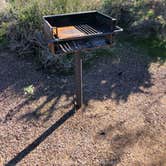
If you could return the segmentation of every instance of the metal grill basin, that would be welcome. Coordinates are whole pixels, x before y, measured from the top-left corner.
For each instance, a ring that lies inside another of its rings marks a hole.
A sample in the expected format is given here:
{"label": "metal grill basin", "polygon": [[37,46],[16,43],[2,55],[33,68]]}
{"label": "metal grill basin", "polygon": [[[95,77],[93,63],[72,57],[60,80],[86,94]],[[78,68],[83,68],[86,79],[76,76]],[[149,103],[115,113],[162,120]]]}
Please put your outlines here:
{"label": "metal grill basin", "polygon": [[95,11],[92,11],[88,12],[77,13],[58,15],[44,16],[44,31],[48,39],[53,39],[56,41],[72,40],[77,39],[81,39],[91,37],[103,36],[105,37],[113,34],[122,30],[121,28],[116,26],[116,19],[113,18],[100,13]]}

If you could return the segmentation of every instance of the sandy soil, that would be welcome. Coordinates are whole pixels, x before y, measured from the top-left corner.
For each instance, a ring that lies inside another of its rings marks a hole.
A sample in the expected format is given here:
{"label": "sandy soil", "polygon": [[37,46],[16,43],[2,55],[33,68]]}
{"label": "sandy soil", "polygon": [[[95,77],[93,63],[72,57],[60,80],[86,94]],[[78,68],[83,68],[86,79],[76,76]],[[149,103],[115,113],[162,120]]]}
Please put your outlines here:
{"label": "sandy soil", "polygon": [[[0,52],[0,165],[15,165],[16,163],[20,166],[53,166],[86,165],[131,166],[166,166],[166,71],[166,63],[156,62],[128,44],[124,46],[120,45],[113,55],[102,56],[95,61],[95,65],[84,71],[84,85],[85,105],[83,110],[76,112],[73,108],[73,76],[66,76],[49,75],[43,71],[38,71],[35,65],[29,60],[23,60],[16,57],[13,53],[5,52]],[[34,95],[30,97],[24,94],[24,88],[32,84],[35,88]]]}
{"label": "sandy soil", "polygon": [[7,5],[5,0],[0,0],[0,12],[3,11],[4,11],[4,10]]}

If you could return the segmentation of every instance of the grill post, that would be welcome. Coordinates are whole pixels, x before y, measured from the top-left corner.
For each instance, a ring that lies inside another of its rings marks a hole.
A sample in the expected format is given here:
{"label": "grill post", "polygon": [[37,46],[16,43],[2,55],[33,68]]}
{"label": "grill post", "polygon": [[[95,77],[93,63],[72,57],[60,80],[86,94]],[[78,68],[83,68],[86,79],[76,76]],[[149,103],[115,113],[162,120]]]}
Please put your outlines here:
{"label": "grill post", "polygon": [[82,58],[80,54],[81,53],[76,53],[75,56],[75,87],[76,101],[76,105],[77,109],[80,109],[82,107],[83,101],[83,91],[82,76]]}

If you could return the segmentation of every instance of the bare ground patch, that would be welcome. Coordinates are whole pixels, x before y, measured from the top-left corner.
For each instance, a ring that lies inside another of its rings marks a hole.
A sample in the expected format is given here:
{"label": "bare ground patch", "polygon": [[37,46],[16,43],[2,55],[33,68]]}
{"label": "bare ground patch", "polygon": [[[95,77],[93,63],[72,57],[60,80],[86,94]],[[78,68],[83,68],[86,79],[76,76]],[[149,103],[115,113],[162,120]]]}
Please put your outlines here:
{"label": "bare ground patch", "polygon": [[[20,59],[8,52],[1,53],[0,56],[0,152],[0,163],[17,163],[21,166],[26,165],[86,165],[132,166],[134,165],[147,166],[158,165],[164,166],[166,162],[165,158],[166,154],[166,133],[166,101],[166,63],[155,62],[140,51],[127,44],[124,46],[120,45],[114,55],[101,57],[97,59],[95,64],[84,72],[84,83],[85,106],[83,111],[76,112],[73,109],[73,91],[74,87],[73,80],[73,76],[66,76],[49,75],[41,71],[37,71],[34,65],[31,61]],[[24,88],[32,84],[35,88],[34,96],[29,97],[24,94]]]}

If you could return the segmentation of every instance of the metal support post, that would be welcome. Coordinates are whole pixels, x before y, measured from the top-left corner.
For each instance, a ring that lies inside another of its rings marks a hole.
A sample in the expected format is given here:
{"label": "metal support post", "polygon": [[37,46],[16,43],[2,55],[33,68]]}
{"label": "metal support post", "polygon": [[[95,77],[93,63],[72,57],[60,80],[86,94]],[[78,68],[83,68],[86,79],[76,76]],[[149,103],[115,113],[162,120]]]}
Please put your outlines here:
{"label": "metal support post", "polygon": [[75,89],[76,99],[76,103],[77,109],[80,109],[82,107],[83,101],[83,90],[82,75],[82,59],[80,53],[76,53],[75,56]]}

